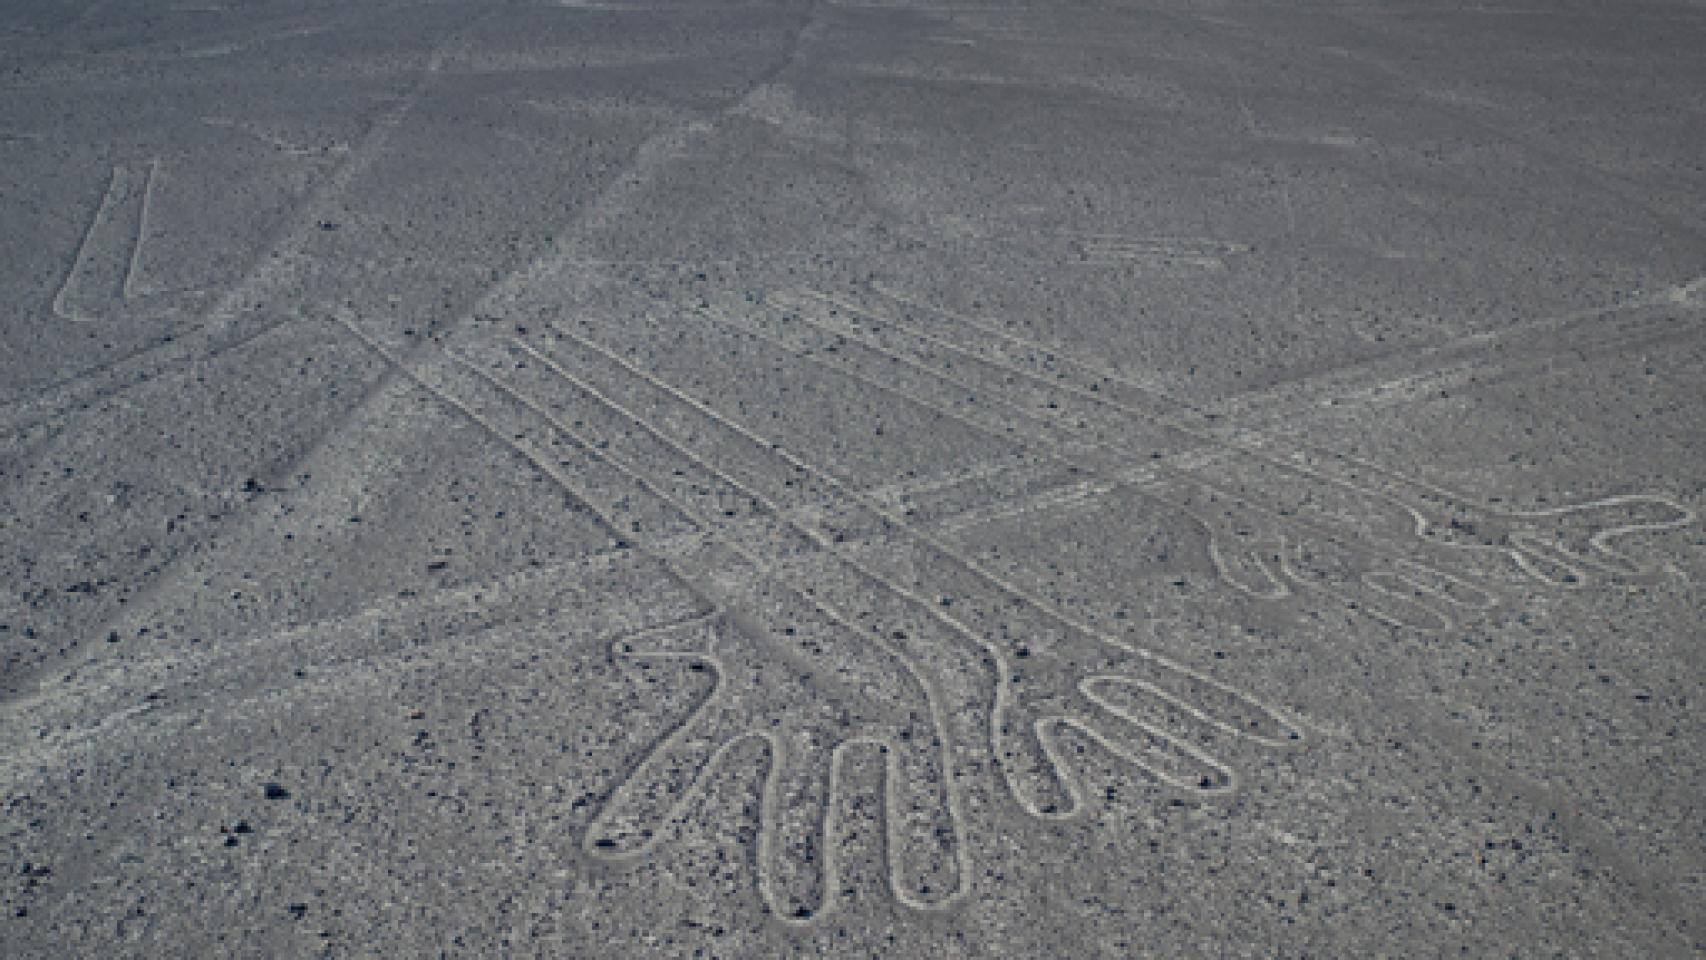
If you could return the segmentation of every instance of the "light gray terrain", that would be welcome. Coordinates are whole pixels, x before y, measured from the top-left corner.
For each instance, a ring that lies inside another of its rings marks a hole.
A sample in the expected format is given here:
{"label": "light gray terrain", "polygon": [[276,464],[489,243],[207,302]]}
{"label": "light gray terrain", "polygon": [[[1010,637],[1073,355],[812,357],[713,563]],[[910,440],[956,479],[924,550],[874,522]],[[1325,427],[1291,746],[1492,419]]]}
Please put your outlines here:
{"label": "light gray terrain", "polygon": [[768,957],[1688,957],[1706,953],[1706,5],[1696,0],[973,0],[566,0],[8,0],[0,8],[0,951],[3,957],[323,956]]}

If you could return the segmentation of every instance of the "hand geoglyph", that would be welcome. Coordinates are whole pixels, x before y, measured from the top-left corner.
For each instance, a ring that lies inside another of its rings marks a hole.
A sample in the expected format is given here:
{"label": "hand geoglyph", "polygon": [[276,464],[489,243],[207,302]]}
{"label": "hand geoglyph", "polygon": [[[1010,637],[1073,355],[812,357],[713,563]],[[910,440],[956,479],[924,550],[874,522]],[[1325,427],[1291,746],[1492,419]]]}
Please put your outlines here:
{"label": "hand geoglyph", "polygon": [[[859,631],[775,578],[756,574],[734,584],[716,614],[696,625],[622,639],[617,656],[640,665],[678,658],[715,672],[715,689],[707,700],[648,754],[613,794],[590,826],[585,849],[596,858],[623,859],[644,855],[664,834],[699,784],[737,747],[751,740],[766,752],[758,858],[759,888],[770,908],[785,921],[803,921],[830,910],[836,899],[834,802],[841,791],[841,772],[849,751],[867,747],[881,757],[891,887],[898,900],[923,910],[954,900],[965,882],[964,849],[946,767],[946,739],[928,685],[902,656],[873,632]],[[702,559],[719,561],[719,576],[755,573],[723,550]]]}
{"label": "hand geoglyph", "polygon": [[[972,878],[955,779],[955,746],[945,705],[942,650],[957,650],[982,666],[992,690],[980,704],[988,751],[1017,805],[1039,819],[1071,818],[1086,809],[1085,790],[1069,745],[1091,745],[1171,791],[1210,798],[1236,789],[1240,774],[1225,758],[1235,742],[1277,750],[1303,743],[1305,733],[1279,709],[1151,648],[1098,630],[988,569],[940,536],[859,490],[832,468],[804,460],[651,372],[643,360],[602,345],[590,326],[561,323],[537,339],[478,342],[399,368],[528,458],[623,539],[656,556],[709,611],[696,621],[618,640],[613,655],[641,672],[672,662],[713,674],[710,695],[647,751],[608,796],[583,838],[589,856],[616,861],[644,856],[666,838],[710,777],[748,749],[765,756],[756,878],[763,901],[785,923],[809,923],[832,911],[840,897],[837,823],[848,760],[863,751],[880,761],[888,882],[895,899],[918,910],[939,909],[966,895]],[[1080,472],[1090,493],[1129,490],[1193,518],[1208,532],[1211,558],[1225,583],[1255,598],[1279,601],[1298,593],[1322,594],[1395,627],[1435,630],[1502,602],[1494,565],[1550,587],[1653,576],[1654,569],[1615,552],[1618,536],[1686,524],[1693,514],[1663,496],[1627,496],[1543,512],[1498,514],[1371,464],[1254,434],[1225,435],[1181,424],[1138,387],[961,317],[902,320],[811,293],[781,298],[749,317],[698,315],[976,427],[1019,439]]]}

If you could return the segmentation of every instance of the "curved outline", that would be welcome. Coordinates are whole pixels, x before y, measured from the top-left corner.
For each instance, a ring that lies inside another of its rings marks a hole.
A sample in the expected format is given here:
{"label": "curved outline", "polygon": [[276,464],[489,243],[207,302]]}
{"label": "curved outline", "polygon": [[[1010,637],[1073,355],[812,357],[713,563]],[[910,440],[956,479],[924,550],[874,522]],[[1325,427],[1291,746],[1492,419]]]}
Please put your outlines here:
{"label": "curved outline", "polygon": [[[1621,576],[1647,576],[1661,572],[1662,567],[1633,560],[1610,546],[1611,539],[1635,533],[1678,529],[1690,525],[1699,517],[1695,510],[1668,495],[1649,493],[1621,494],[1558,507],[1519,511],[1492,510],[1469,504],[1470,508],[1508,521],[1536,521],[1585,512],[1602,507],[1634,503],[1656,504],[1679,514],[1673,520],[1636,522],[1600,530],[1587,539],[1591,548],[1630,565],[1623,571],[1605,562],[1568,551],[1543,541],[1541,531],[1516,529],[1509,534],[1510,543],[1477,544],[1430,540],[1426,532],[1439,525],[1418,509],[1382,491],[1370,491],[1403,508],[1413,519],[1415,536],[1458,550],[1495,552],[1508,558],[1532,579],[1546,586],[1572,590],[1584,588],[1593,580],[1581,565],[1586,564],[1612,579]],[[1404,477],[1374,463],[1344,453],[1335,455],[1397,480],[1429,490],[1453,502],[1465,503],[1463,496],[1419,478]],[[1536,559],[1566,569],[1575,580],[1562,582],[1539,569]]]}

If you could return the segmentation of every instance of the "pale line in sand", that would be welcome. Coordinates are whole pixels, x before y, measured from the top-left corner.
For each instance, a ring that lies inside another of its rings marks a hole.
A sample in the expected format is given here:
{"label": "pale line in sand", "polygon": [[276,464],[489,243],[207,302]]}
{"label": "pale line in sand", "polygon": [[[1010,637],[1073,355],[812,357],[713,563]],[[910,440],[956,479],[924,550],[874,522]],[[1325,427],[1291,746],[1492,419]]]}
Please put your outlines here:
{"label": "pale line in sand", "polygon": [[1173,263],[1211,270],[1224,269],[1226,257],[1248,252],[1250,248],[1244,244],[1204,237],[1066,234],[1066,238],[1084,259],[1095,264],[1110,264],[1132,261],[1160,264]]}
{"label": "pale line in sand", "polygon": [[908,481],[899,481],[867,488],[864,492],[866,496],[898,506],[908,499],[1016,473],[1040,477],[1043,471],[1033,464],[1019,464],[1006,460],[991,460]]}
{"label": "pale line in sand", "polygon": [[143,247],[146,241],[149,221],[152,211],[156,180],[160,169],[160,159],[156,157],[150,160],[141,199],[136,232],[127,263],[120,295],[126,300],[133,299],[137,292],[136,287]]}
{"label": "pale line in sand", "polygon": [[1254,139],[1264,139],[1265,135],[1260,131],[1254,113],[1244,98],[1240,97],[1237,102],[1249,136]]}
{"label": "pale line in sand", "polygon": [[[1574,310],[1499,330],[1472,333],[1417,350],[1414,356],[1399,358],[1407,368],[1432,362],[1429,369],[1391,375],[1379,382],[1357,386],[1355,381],[1392,364],[1391,358],[1381,358],[1318,376],[1304,383],[1320,384],[1338,393],[1324,393],[1318,387],[1312,396],[1298,398],[1300,383],[1292,382],[1271,389],[1238,395],[1210,410],[1169,394],[1157,387],[1075,356],[1061,347],[1028,340],[991,323],[939,306],[926,304],[882,281],[873,282],[872,290],[899,303],[921,309],[993,337],[1050,354],[1059,354],[1105,377],[1179,406],[1178,415],[1195,421],[1273,419],[1298,416],[1300,400],[1305,407],[1328,407],[1351,402],[1393,402],[1412,381],[1440,386],[1458,382],[1486,355],[1526,338],[1534,340],[1545,356],[1564,351],[1571,345],[1547,340],[1545,335],[1588,321],[1659,305],[1706,306],[1699,293],[1706,288],[1705,276],[1618,304]],[[1640,335],[1640,320],[1635,331],[1607,339],[1608,346]],[[1448,375],[1458,379],[1440,380]]]}
{"label": "pale line in sand", "polygon": [[351,148],[348,143],[336,142],[321,148],[306,146],[285,139],[252,124],[221,116],[203,116],[198,118],[202,123],[214,127],[239,131],[273,147],[279,152],[292,156],[319,156],[348,153]]}
{"label": "pale line in sand", "polygon": [[1111,481],[1083,481],[1042,491],[1016,500],[992,504],[984,508],[966,512],[933,525],[936,530],[950,532],[983,526],[1040,512],[1051,512],[1068,510],[1087,504],[1094,499],[1117,491],[1121,484]]}
{"label": "pale line in sand", "polygon": [[[1509,348],[1513,339],[1498,333],[1480,335],[1440,349],[1458,349],[1465,355],[1432,368],[1407,373],[1394,371],[1397,375],[1322,398],[1305,401],[1315,408],[1357,407],[1370,410],[1419,401],[1474,384],[1484,373],[1507,374],[1548,366],[1559,357],[1596,350],[1618,350],[1692,337],[1698,333],[1696,322],[1667,317],[1634,317],[1610,320],[1611,330],[1582,331],[1579,339],[1563,339],[1550,343],[1516,344],[1528,347],[1523,356],[1500,362],[1492,357],[1495,352]],[[1691,305],[1687,300],[1676,300],[1674,292],[1668,290],[1628,309],[1670,304]],[[1587,310],[1565,315],[1571,322],[1621,313],[1625,308]],[[1236,410],[1262,405],[1264,397],[1235,398]],[[1542,328],[1538,326],[1512,330],[1515,335],[1530,334]],[[1464,341],[1484,345],[1486,349],[1478,351]],[[1263,391],[1267,394],[1285,391]]]}
{"label": "pale line in sand", "polygon": [[[1282,183],[1278,187],[1287,226],[1287,237],[1292,247],[1297,248],[1297,220],[1289,187]],[[1292,321],[1302,320],[1303,312],[1301,286],[1298,268],[1294,260],[1289,264],[1288,275],[1288,285],[1292,308]]]}

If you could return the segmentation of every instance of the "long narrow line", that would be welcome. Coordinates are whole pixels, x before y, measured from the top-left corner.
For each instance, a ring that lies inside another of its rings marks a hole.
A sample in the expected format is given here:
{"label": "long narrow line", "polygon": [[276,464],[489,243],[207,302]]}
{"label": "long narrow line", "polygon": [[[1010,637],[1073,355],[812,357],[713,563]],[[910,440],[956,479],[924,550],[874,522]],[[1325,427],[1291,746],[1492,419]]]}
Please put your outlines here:
{"label": "long narrow line", "polygon": [[[881,294],[901,304],[939,316],[984,335],[1007,341],[1023,349],[1047,353],[1095,377],[1115,382],[1174,412],[1163,418],[1168,420],[1188,414],[1199,420],[1220,419],[1216,415],[1179,397],[1168,395],[1151,386],[1066,349],[1031,340],[988,322],[943,307],[926,304],[879,281],[873,287]],[[1706,278],[1700,278],[1618,304],[1592,307],[1547,317],[1511,329],[1472,333],[1420,351],[1426,356],[1450,356],[1497,346],[1516,338],[1532,337],[1600,317],[1629,313],[1648,307],[1690,303],[1688,293],[1706,282]],[[1471,356],[1449,361],[1443,370],[1477,361]],[[1338,400],[1353,399],[1372,388],[1364,388],[1352,394],[1341,395]],[[870,314],[869,310],[858,309],[859,313]],[[1340,376],[1357,371],[1340,371]]]}
{"label": "long narrow line", "polygon": [[121,295],[126,301],[136,297],[141,258],[153,205],[157,178],[161,163],[159,157],[150,160],[142,193],[135,237],[132,242],[121,289]]}

